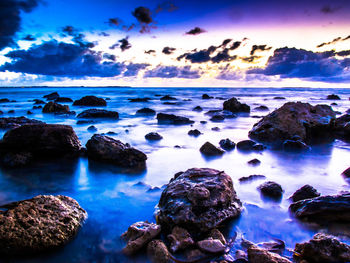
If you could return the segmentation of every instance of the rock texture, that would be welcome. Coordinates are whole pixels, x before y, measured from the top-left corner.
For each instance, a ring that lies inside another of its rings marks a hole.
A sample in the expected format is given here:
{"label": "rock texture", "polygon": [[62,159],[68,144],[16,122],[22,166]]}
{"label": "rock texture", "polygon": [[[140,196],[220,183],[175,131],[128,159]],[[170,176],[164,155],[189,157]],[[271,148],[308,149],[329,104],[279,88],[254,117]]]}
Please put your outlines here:
{"label": "rock texture", "polygon": [[293,194],[291,198],[293,202],[295,202],[306,199],[314,198],[320,196],[320,194],[316,189],[309,185],[305,185],[299,189]]}
{"label": "rock texture", "polygon": [[78,114],[77,118],[81,118],[90,119],[95,118],[114,119],[119,119],[119,115],[118,112],[114,111],[103,110],[99,109],[88,109]]}
{"label": "rock texture", "polygon": [[233,150],[236,146],[236,144],[228,138],[220,140],[219,144],[221,148],[227,151],[229,151]]}
{"label": "rock texture", "polygon": [[338,138],[348,140],[350,140],[350,114],[348,113],[338,117],[335,121],[335,134]]}
{"label": "rock texture", "polygon": [[192,168],[183,173],[178,173],[169,183],[162,193],[159,203],[158,221],[166,228],[172,228],[177,225],[192,231],[198,230],[203,231],[208,231],[215,228],[226,220],[234,218],[240,215],[242,208],[241,203],[236,194],[231,177],[221,171],[207,168]]}
{"label": "rock texture", "polygon": [[170,254],[165,244],[160,240],[152,240],[148,245],[147,249],[147,253],[149,258],[152,263],[168,263],[172,262]]}
{"label": "rock texture", "polygon": [[248,248],[248,259],[250,263],[292,263],[292,261],[291,261],[286,258],[282,257],[276,253],[270,252],[268,250],[260,248],[256,246],[252,246]]}
{"label": "rock texture", "polygon": [[258,188],[263,195],[268,197],[275,198],[277,199],[282,197],[283,193],[283,189],[282,189],[281,185],[271,181],[269,181],[260,185]]}
{"label": "rock texture", "polygon": [[199,248],[203,251],[208,253],[212,253],[216,254],[217,253],[221,253],[225,251],[226,247],[220,240],[216,239],[205,239],[207,240],[202,240],[197,243]]}
{"label": "rock texture", "polygon": [[201,146],[200,151],[203,154],[207,156],[220,156],[220,155],[224,154],[224,151],[217,147],[211,143],[209,142],[207,142]]}
{"label": "rock texture", "polygon": [[107,104],[107,103],[103,98],[99,98],[95,96],[85,96],[78,100],[75,100],[73,104],[75,106],[106,106]]}
{"label": "rock texture", "polygon": [[21,117],[16,117],[0,118],[0,129],[10,129],[18,127],[22,125],[29,124],[44,124],[43,122],[33,119],[29,119],[23,116]]}
{"label": "rock texture", "polygon": [[191,236],[187,230],[183,228],[176,226],[175,226],[172,231],[170,235],[167,236],[171,244],[170,243],[170,248],[172,252],[176,252],[179,250],[181,250],[193,245],[194,245],[194,242]]}
{"label": "rock texture", "polygon": [[234,113],[241,112],[250,112],[250,107],[246,104],[241,103],[234,97],[228,100],[223,103],[223,109],[226,110],[230,111]]}
{"label": "rock texture", "polygon": [[75,200],[69,197],[60,195],[56,196],[48,195],[40,195],[33,198],[0,206],[2,208],[7,210],[0,212],[0,250],[2,254],[11,255],[22,254],[32,254],[62,246],[72,239],[77,233],[80,227],[88,215],[79,205]]}
{"label": "rock texture", "polygon": [[43,107],[42,112],[45,113],[68,113],[70,112],[69,107],[68,105],[63,105],[53,102],[49,102]]}

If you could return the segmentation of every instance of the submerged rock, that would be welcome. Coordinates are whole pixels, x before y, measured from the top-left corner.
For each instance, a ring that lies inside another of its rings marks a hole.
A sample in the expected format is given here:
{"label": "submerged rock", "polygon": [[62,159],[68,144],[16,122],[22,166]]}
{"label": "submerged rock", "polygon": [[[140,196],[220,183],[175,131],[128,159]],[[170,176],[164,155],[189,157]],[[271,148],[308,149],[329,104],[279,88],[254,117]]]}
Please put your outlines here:
{"label": "submerged rock", "polygon": [[320,196],[320,194],[316,189],[309,185],[305,185],[299,189],[293,194],[291,198],[293,202],[295,202],[306,199],[314,198]]}
{"label": "submerged rock", "polygon": [[147,134],[146,133],[145,138],[148,140],[153,141],[157,141],[163,139],[163,138],[159,133],[155,132],[151,132]]}
{"label": "submerged rock", "polygon": [[330,94],[332,95],[327,95],[327,98],[325,99],[330,100],[341,100],[341,99],[338,95],[334,94]]}
{"label": "submerged rock", "polygon": [[131,225],[125,233],[123,233],[121,237],[127,241],[127,245],[122,250],[124,254],[129,255],[135,254],[137,252],[142,248],[146,246],[151,240],[155,238],[159,235],[161,231],[161,227],[159,225],[145,221],[146,222],[138,222]]}
{"label": "submerged rock", "polygon": [[224,151],[210,143],[211,142],[207,142],[201,146],[200,151],[203,154],[207,156],[216,156],[224,154]]}
{"label": "submerged rock", "polygon": [[246,104],[241,103],[234,97],[228,100],[223,103],[223,109],[226,110],[230,111],[234,113],[239,112],[250,112],[250,107]]}
{"label": "submerged rock", "polygon": [[249,165],[256,166],[260,165],[261,161],[255,158],[256,159],[253,159],[249,161],[248,162]]}
{"label": "submerged rock", "polygon": [[56,92],[52,92],[54,93],[51,93],[47,95],[43,96],[43,98],[46,98],[48,100],[54,100],[58,98],[59,98],[59,94]]}
{"label": "submerged rock", "polygon": [[93,125],[90,126],[86,129],[90,132],[96,132],[98,129]]}
{"label": "submerged rock", "polygon": [[49,102],[43,107],[42,112],[45,113],[68,113],[70,112],[69,107],[68,105],[63,105],[53,102]]}
{"label": "submerged rock", "polygon": [[179,250],[181,250],[193,245],[194,245],[194,242],[191,236],[186,229],[176,226],[175,226],[172,231],[170,235],[167,236],[171,244],[170,245],[170,249],[172,252],[176,252]]}
{"label": "submerged rock", "polygon": [[277,254],[269,251],[265,249],[257,247],[258,246],[250,246],[248,249],[248,259],[250,263],[292,263],[292,261]]}
{"label": "submerged rock", "polygon": [[147,247],[147,253],[149,258],[152,263],[168,263],[172,262],[170,254],[165,244],[160,240],[154,240],[150,242]]}
{"label": "submerged rock", "polygon": [[42,104],[46,104],[45,101],[38,99],[34,99],[34,103],[35,105]]}
{"label": "submerged rock", "polygon": [[311,141],[316,139],[329,137],[329,135],[332,131],[335,118],[335,113],[329,105],[319,105],[313,106],[308,103],[296,102],[288,102],[278,109],[264,117],[258,123],[254,124],[253,128],[249,133],[249,137],[256,140],[273,144],[281,144],[286,140],[292,139],[295,135],[299,136],[302,141]]}
{"label": "submerged rock", "polygon": [[119,166],[123,167],[138,168],[144,168],[147,157],[144,153],[132,147],[128,144],[125,144],[120,141],[104,135],[95,134],[91,138],[86,144],[87,152],[89,158],[110,163]]}
{"label": "submerged rock", "polygon": [[32,160],[33,158],[32,154],[28,152],[17,152],[15,153],[9,152],[5,154],[4,155],[2,159],[2,164],[6,167],[12,168],[16,167],[20,167],[28,165]]}
{"label": "submerged rock", "polygon": [[235,148],[236,144],[234,142],[227,138],[228,139],[224,139],[220,140],[219,144],[221,148],[227,151],[233,150]]}
{"label": "submerged rock", "polygon": [[217,227],[226,220],[238,217],[241,213],[242,207],[241,203],[236,194],[231,177],[221,171],[207,168],[192,168],[183,173],[178,173],[169,183],[162,193],[159,203],[158,221],[167,229],[171,229],[175,226],[180,226],[192,231],[208,231]]}
{"label": "submerged rock", "polygon": [[305,260],[310,263],[341,263],[350,262],[350,246],[340,241],[332,236],[321,233],[317,233],[312,239],[307,242],[301,243],[297,243],[295,246],[295,250],[298,254],[297,258],[300,260]]}
{"label": "submerged rock", "polygon": [[0,103],[6,103],[10,102],[10,100],[6,98],[2,98],[1,100],[0,98]]}
{"label": "submerged rock", "polygon": [[115,119],[119,119],[119,113],[115,111],[111,111],[99,109],[88,109],[78,114],[77,118],[83,118],[87,119],[94,118]]}
{"label": "submerged rock", "polygon": [[62,246],[74,238],[83,222],[87,217],[86,211],[80,207],[77,201],[69,197],[60,195],[56,196],[48,195],[40,195],[33,198],[0,206],[1,208],[6,210],[0,212],[0,250],[2,254],[9,255],[13,255],[34,254]]}
{"label": "submerged rock", "polygon": [[138,110],[137,111],[136,113],[138,114],[149,115],[155,115],[156,113],[156,111],[152,109],[148,108],[143,108]]}
{"label": "submerged rock", "polygon": [[271,181],[269,181],[260,185],[258,188],[263,195],[269,197],[277,199],[281,198],[283,193],[283,189],[282,189],[281,185]]}
{"label": "submerged rock", "polygon": [[78,100],[75,100],[73,104],[75,106],[106,106],[107,104],[107,103],[103,98],[99,98],[95,96],[85,96]]}
{"label": "submerged rock", "polygon": [[14,128],[19,127],[26,124],[45,124],[41,121],[33,119],[29,119],[23,116],[21,117],[16,117],[0,118],[0,129],[10,129]]}
{"label": "submerged rock", "polygon": [[188,124],[192,124],[195,122],[186,117],[179,116],[172,114],[158,113],[157,115],[157,119],[159,124],[168,124],[179,125]]}

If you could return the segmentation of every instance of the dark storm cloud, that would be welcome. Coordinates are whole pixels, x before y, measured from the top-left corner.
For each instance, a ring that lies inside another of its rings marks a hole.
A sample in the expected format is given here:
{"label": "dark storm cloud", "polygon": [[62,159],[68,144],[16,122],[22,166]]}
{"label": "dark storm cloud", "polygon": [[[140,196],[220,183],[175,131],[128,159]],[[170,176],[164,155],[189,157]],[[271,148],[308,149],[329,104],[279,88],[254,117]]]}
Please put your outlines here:
{"label": "dark storm cloud", "polygon": [[338,37],[334,39],[331,41],[322,43],[317,46],[317,48],[320,48],[328,45],[335,44],[339,42],[349,40],[350,38],[350,34],[349,36],[342,38],[343,37]]}
{"label": "dark storm cloud", "polygon": [[157,51],[150,49],[152,50],[147,50],[143,52],[146,54],[155,54],[156,52]]}
{"label": "dark storm cloud", "polygon": [[118,41],[120,43],[120,47],[122,51],[124,51],[131,48],[131,45],[128,39],[128,37],[127,37],[125,38],[124,38]]}
{"label": "dark storm cloud", "polygon": [[228,54],[229,50],[230,49],[225,48],[225,49],[219,52],[214,56],[211,59],[211,60],[213,63],[228,62],[236,59],[238,57],[236,56],[231,56]]}
{"label": "dark storm cloud", "polygon": [[180,78],[193,79],[200,78],[200,72],[197,70],[191,70],[191,66],[178,67],[176,66],[162,66],[160,65],[155,68],[147,71],[146,71],[144,75],[145,78]]}
{"label": "dark storm cloud", "polygon": [[137,7],[132,13],[132,14],[138,21],[138,22],[146,24],[149,24],[154,21],[153,20],[151,16],[151,12],[149,8],[141,6],[139,7]]}
{"label": "dark storm cloud", "polygon": [[273,47],[269,47],[266,45],[253,45],[251,50],[250,55],[252,56],[254,55],[256,51],[267,51],[271,49]]}
{"label": "dark storm cloud", "polygon": [[236,41],[231,45],[230,50],[234,50],[240,47],[240,46],[242,42],[240,41]]}
{"label": "dark storm cloud", "polygon": [[27,35],[26,36],[22,38],[22,40],[29,41],[34,41],[37,39],[35,37],[29,34]]}
{"label": "dark storm cloud", "polygon": [[303,78],[316,81],[337,82],[350,81],[348,68],[350,59],[337,59],[334,57],[336,53],[334,51],[320,52],[313,52],[302,49],[290,48],[284,47],[286,48],[280,48],[275,50],[273,55],[269,59],[267,65],[264,69],[252,69],[247,72],[251,74],[261,74],[269,76],[279,75],[282,78]]}
{"label": "dark storm cloud", "polygon": [[199,27],[196,27],[192,29],[185,33],[188,35],[197,35],[203,33],[204,33],[207,31]]}
{"label": "dark storm cloud", "polygon": [[0,3],[0,50],[1,50],[7,47],[16,47],[17,45],[15,40],[15,36],[17,32],[21,29],[21,12],[27,12],[25,13],[31,12],[34,8],[38,6],[39,0],[1,0]]}
{"label": "dark storm cloud", "polygon": [[[127,66],[123,63],[102,60],[107,57],[99,52],[93,51],[87,47],[76,44],[71,44],[52,40],[39,45],[34,45],[27,50],[18,50],[9,52],[6,56],[12,60],[12,62],[8,62],[1,66],[0,70],[4,71],[6,70],[15,72],[44,75],[51,76],[77,78],[92,77],[111,77],[120,75],[131,66]],[[135,67],[141,64],[131,64]]]}
{"label": "dark storm cloud", "polygon": [[167,54],[165,55],[169,55],[173,53],[176,49],[177,48],[168,47],[164,47],[162,51],[162,53]]}
{"label": "dark storm cloud", "polygon": [[181,56],[177,57],[178,62],[179,61],[184,58],[192,63],[204,63],[210,61],[211,59],[210,55],[216,51],[217,47],[213,46],[211,46],[207,49],[204,49],[199,51],[195,51],[187,53],[182,54]]}

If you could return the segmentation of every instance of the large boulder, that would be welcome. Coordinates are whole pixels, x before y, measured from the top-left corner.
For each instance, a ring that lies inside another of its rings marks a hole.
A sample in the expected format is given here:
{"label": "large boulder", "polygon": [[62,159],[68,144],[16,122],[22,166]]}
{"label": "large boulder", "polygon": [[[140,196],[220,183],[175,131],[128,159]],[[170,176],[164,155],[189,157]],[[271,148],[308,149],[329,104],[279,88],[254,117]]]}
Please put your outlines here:
{"label": "large boulder", "polygon": [[188,124],[192,124],[195,122],[186,117],[179,116],[172,114],[158,113],[157,115],[157,119],[159,124],[168,124],[179,125]]}
{"label": "large boulder", "polygon": [[4,255],[15,255],[32,254],[59,247],[65,244],[74,238],[83,222],[87,218],[87,214],[85,210],[79,206],[78,202],[69,197],[60,195],[56,196],[48,195],[40,195],[33,198],[0,206],[2,209],[0,213],[0,252]]}
{"label": "large boulder", "polygon": [[317,233],[312,239],[307,242],[301,243],[297,243],[295,246],[295,252],[297,252],[298,258],[300,260],[304,260],[310,263],[341,263],[350,262],[350,246],[340,241],[332,236],[321,233]]}
{"label": "large boulder", "polygon": [[45,105],[42,110],[43,113],[70,113],[69,107],[70,106],[66,105],[59,104],[51,101],[46,104]]}
{"label": "large boulder", "polygon": [[107,104],[107,103],[103,98],[99,98],[95,96],[85,96],[78,100],[75,100],[73,104],[75,106],[106,106]]}
{"label": "large boulder", "polygon": [[238,217],[242,209],[241,203],[236,194],[231,177],[222,171],[206,168],[192,168],[183,173],[177,173],[173,179],[171,179],[169,183],[162,193],[159,203],[158,221],[167,229],[171,229],[175,226],[179,226],[191,231],[199,230],[204,232],[215,228],[226,220]]}
{"label": "large boulder", "polygon": [[89,109],[87,110],[86,110],[77,115],[77,118],[81,118],[90,119],[95,118],[114,119],[119,119],[119,113],[115,111],[111,111],[99,109]]}
{"label": "large boulder", "polygon": [[130,146],[129,144],[125,144],[120,141],[104,135],[95,134],[91,138],[86,144],[87,152],[89,158],[114,164],[118,166],[132,168],[144,168],[147,157],[144,153]]}
{"label": "large boulder", "polygon": [[308,103],[296,102],[288,102],[278,109],[264,117],[257,123],[253,127],[249,133],[249,137],[255,140],[273,144],[282,144],[285,140],[289,140],[295,138],[294,136],[298,136],[303,141],[313,141],[317,139],[322,139],[327,137],[332,133],[335,119],[335,113],[329,105],[319,105],[313,106]]}
{"label": "large boulder", "polygon": [[29,119],[23,116],[21,117],[16,117],[0,118],[0,129],[10,129],[18,127],[22,125],[29,124],[44,124],[44,122],[37,120],[33,119]]}
{"label": "large boulder", "polygon": [[228,100],[223,103],[223,110],[225,110],[230,111],[234,113],[241,112],[250,112],[250,106],[247,105],[240,102],[234,97]]}

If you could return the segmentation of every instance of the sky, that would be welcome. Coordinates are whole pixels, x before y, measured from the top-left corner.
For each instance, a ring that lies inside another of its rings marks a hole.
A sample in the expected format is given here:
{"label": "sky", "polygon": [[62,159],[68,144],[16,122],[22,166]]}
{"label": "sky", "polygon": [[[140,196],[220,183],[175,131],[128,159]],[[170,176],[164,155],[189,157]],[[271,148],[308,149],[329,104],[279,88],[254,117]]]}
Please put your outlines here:
{"label": "sky", "polygon": [[199,1],[185,0],[127,0],[0,0],[0,86],[131,86],[230,87],[350,87],[350,0],[264,0],[203,0]]}

